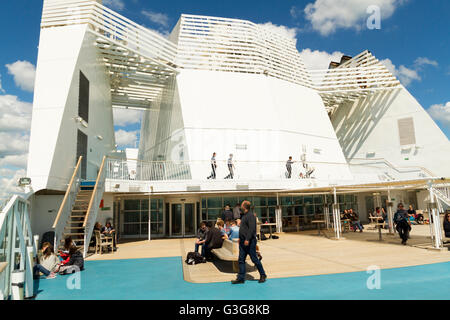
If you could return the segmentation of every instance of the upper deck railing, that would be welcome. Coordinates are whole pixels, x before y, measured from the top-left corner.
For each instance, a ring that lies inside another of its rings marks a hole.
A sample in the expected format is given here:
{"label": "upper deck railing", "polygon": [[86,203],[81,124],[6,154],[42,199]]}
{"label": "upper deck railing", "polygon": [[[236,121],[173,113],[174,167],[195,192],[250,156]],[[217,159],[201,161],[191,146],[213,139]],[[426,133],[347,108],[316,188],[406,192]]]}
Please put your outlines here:
{"label": "upper deck railing", "polygon": [[149,162],[132,159],[117,159],[109,158],[106,163],[106,178],[114,180],[137,181],[180,181],[184,180],[203,181],[209,180],[260,181],[300,180],[309,179],[341,181],[357,180],[370,182],[421,179],[434,176],[430,171],[420,167],[396,167],[383,159],[366,160],[360,159],[349,164],[343,163],[321,162],[295,162],[291,164],[290,174],[286,161],[234,161],[233,175],[231,179],[227,160],[216,160],[215,179],[213,179],[211,161],[153,161]]}

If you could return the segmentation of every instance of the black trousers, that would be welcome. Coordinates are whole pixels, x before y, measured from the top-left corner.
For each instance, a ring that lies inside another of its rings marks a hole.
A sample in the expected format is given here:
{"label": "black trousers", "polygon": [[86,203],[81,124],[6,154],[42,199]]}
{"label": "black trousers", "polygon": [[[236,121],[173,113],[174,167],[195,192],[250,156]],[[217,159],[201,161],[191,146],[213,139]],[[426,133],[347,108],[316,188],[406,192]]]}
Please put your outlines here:
{"label": "black trousers", "polygon": [[257,242],[256,238],[249,241],[249,245],[247,246],[244,245],[244,239],[240,238],[239,245],[239,257],[238,264],[239,262],[239,267],[238,280],[245,280],[246,270],[246,258],[249,254],[252,261],[258,269],[260,276],[266,276],[264,269],[259,259],[256,252],[256,246]]}
{"label": "black trousers", "polygon": [[407,222],[406,221],[402,221],[397,224],[396,229],[398,232],[401,239],[405,242],[408,240],[409,236],[409,231],[410,233],[411,228]]}
{"label": "black trousers", "polygon": [[210,177],[208,178],[215,179],[216,179],[216,166],[213,164],[211,164],[212,171]]}

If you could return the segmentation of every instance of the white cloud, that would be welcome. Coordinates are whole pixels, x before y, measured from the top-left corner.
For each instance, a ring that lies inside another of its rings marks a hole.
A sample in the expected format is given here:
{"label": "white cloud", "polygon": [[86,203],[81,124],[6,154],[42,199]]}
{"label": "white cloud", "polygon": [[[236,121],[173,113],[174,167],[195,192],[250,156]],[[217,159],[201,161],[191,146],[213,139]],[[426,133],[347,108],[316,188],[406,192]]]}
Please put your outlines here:
{"label": "white cloud", "polygon": [[138,131],[131,131],[119,130],[115,132],[116,142],[118,146],[118,148],[125,147],[135,147],[135,146],[137,142],[137,137]]}
{"label": "white cloud", "polygon": [[146,17],[152,22],[161,26],[165,27],[165,28],[169,27],[169,19],[168,15],[162,13],[152,12],[154,11],[143,10],[141,13]]}
{"label": "white cloud", "polygon": [[3,166],[2,170],[4,170],[4,173],[8,172],[5,167],[12,167],[24,169],[26,168],[28,159],[28,154],[26,153],[21,153],[23,154],[15,155],[8,155],[2,158],[0,158],[0,166]]}
{"label": "white cloud", "polygon": [[449,128],[450,128],[450,102],[445,103],[447,104],[441,104],[433,105],[427,110],[428,112],[434,120],[436,120],[440,122]]}
{"label": "white cloud", "polygon": [[23,194],[23,189],[17,186],[17,184],[18,180],[26,175],[26,173],[24,169],[23,169],[16,171],[12,176],[6,177],[0,174],[0,204],[5,201],[9,199],[9,197],[13,194]]}
{"label": "white cloud", "polygon": [[119,10],[117,11],[122,11],[125,7],[125,5],[123,1],[121,0],[103,0],[103,5],[104,5],[112,9]]}
{"label": "white cloud", "polygon": [[328,69],[330,62],[333,61],[339,62],[344,54],[338,51],[331,53],[326,52],[317,50],[313,51],[310,49],[305,49],[300,52],[300,55],[307,69],[314,70],[319,70]]}
{"label": "white cloud", "polygon": [[141,122],[143,111],[138,110],[126,109],[117,109],[117,108],[113,110],[114,124],[115,126],[124,127],[128,125],[137,124]]}
{"label": "white cloud", "polygon": [[418,68],[420,68],[424,66],[429,65],[436,67],[439,65],[437,61],[431,60],[425,57],[420,57],[415,60],[414,65]]}
{"label": "white cloud", "polygon": [[[380,7],[381,11],[381,19],[387,19],[391,17],[399,6],[403,4],[406,0],[315,0],[315,3],[310,3],[305,7],[304,11],[306,19],[311,23],[313,29],[325,36],[335,33],[339,29],[352,29],[360,30],[365,25],[365,21],[369,16],[367,13],[367,8],[374,5]],[[291,9],[291,15],[296,13]]]}
{"label": "white cloud", "polygon": [[6,65],[9,75],[13,75],[15,83],[17,86],[26,91],[33,92],[34,90],[34,84],[35,80],[36,70],[35,66],[31,63],[27,61],[17,61],[13,63]]}
{"label": "white cloud", "polygon": [[290,28],[282,25],[278,25],[271,23],[273,22],[268,22],[263,24],[259,24],[259,25],[267,30],[271,31],[271,32],[279,34],[285,37],[293,40],[296,41],[298,30],[297,28]]}
{"label": "white cloud", "polygon": [[25,170],[27,163],[27,159],[32,106],[28,103],[19,100],[16,96],[8,95],[0,95],[0,187],[0,201],[7,200],[12,193],[22,193],[21,189],[17,187],[17,181],[20,177],[24,177],[26,173]]}
{"label": "white cloud", "polygon": [[[32,105],[29,103],[21,101],[16,96],[8,95],[0,95],[0,167],[5,164],[5,156],[16,156],[25,155],[28,151],[29,135],[31,120]],[[22,160],[16,163],[14,162],[15,158],[9,158],[8,164],[18,167],[24,167],[24,164]]]}
{"label": "white cloud", "polygon": [[410,85],[413,81],[421,81],[421,77],[418,72],[418,70],[411,69],[404,66],[405,65],[401,65],[398,68],[394,65],[390,59],[386,59],[381,61],[394,76],[396,76],[403,85],[406,86]]}

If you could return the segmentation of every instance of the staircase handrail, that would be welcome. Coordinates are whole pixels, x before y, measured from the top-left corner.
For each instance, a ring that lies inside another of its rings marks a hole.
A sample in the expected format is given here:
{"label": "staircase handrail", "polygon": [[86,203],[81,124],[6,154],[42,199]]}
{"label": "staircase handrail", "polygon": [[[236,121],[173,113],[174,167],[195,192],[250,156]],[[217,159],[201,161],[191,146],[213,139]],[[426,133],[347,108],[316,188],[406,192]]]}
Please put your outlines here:
{"label": "staircase handrail", "polygon": [[83,156],[80,156],[77,163],[65,194],[54,223],[52,227],[55,233],[55,237],[54,244],[55,250],[59,247],[59,243],[69,216],[76,199],[78,191],[81,181],[81,169],[80,171]]}
{"label": "staircase handrail", "polygon": [[105,165],[106,161],[106,156],[104,156],[102,161],[96,181],[89,204],[83,225],[85,229],[84,234],[85,234],[84,251],[83,253],[85,257],[88,251],[89,243],[90,239],[92,235],[94,224],[93,220],[96,219],[100,204],[105,188],[106,170],[104,170]]}

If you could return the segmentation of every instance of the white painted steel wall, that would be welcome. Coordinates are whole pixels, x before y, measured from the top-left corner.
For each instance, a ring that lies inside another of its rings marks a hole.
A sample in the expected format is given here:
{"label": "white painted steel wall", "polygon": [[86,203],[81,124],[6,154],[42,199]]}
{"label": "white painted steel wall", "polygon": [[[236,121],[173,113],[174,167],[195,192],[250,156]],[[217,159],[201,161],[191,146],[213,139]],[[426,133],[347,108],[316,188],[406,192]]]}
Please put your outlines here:
{"label": "white painted steel wall", "polygon": [[[69,179],[73,171],[76,161],[77,130],[81,129],[88,137],[87,178],[95,178],[103,156],[109,153],[115,149],[115,144],[109,78],[97,49],[93,46],[94,38],[91,34],[86,33],[86,26],[81,25],[42,29],[41,34],[35,88],[27,175],[32,179],[32,187],[35,192],[43,189],[60,190],[65,190]],[[75,120],[78,115],[79,83],[80,69],[90,82],[89,113],[89,124],[87,129]],[[101,136],[103,140],[96,137]]]}
{"label": "white painted steel wall", "polygon": [[[166,97],[171,101],[161,101],[161,108],[158,118],[163,119],[154,130],[144,125],[141,136],[147,141],[155,141],[156,148],[147,145],[146,151],[141,151],[141,158],[147,160],[186,160],[198,161],[210,159],[213,152],[217,152],[217,160],[226,160],[231,152],[236,161],[285,161],[292,155],[295,161],[299,161],[305,145],[307,153],[307,161],[340,163],[344,165],[340,172],[317,165],[315,175],[318,179],[339,178],[343,180],[351,178],[345,159],[320,96],[313,90],[285,81],[261,75],[192,70],[182,70],[176,79],[176,86]],[[191,165],[192,179],[204,179],[205,169]],[[271,173],[270,169],[259,178],[264,179],[279,178],[279,170]],[[155,113],[147,113],[144,123],[149,124],[149,118]],[[164,134],[157,135],[164,130]]]}
{"label": "white painted steel wall", "polygon": [[[384,158],[397,167],[419,166],[427,169],[437,176],[450,176],[450,166],[448,165],[450,157],[450,144],[449,140],[429,115],[417,101],[403,86],[401,89],[391,92],[381,93],[352,103],[342,104],[332,116],[332,122],[345,155],[350,160],[360,158]],[[401,146],[399,133],[398,120],[412,117],[414,122],[416,145]]]}

